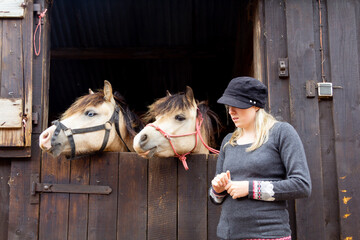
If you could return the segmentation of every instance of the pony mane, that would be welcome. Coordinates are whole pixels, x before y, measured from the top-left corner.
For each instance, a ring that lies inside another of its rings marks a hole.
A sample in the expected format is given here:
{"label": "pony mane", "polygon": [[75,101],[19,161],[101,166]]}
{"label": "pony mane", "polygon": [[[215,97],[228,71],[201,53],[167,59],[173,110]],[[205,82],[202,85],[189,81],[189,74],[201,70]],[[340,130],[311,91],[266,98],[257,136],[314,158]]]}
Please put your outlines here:
{"label": "pony mane", "polygon": [[113,95],[116,102],[120,108],[124,118],[127,131],[133,137],[144,128],[144,125],[139,116],[134,113],[134,112],[130,110],[129,105],[126,103],[124,98],[119,92],[115,91]]}
{"label": "pony mane", "polygon": [[88,94],[80,97],[76,99],[76,100],[70,107],[70,108],[65,111],[61,116],[61,120],[62,120],[71,116],[78,112],[83,112],[87,107],[94,106],[96,107],[97,106],[105,101],[104,97],[104,93],[101,91],[99,91],[93,94]]}
{"label": "pony mane", "polygon": [[185,94],[186,93],[181,92],[175,94],[166,96],[157,100],[152,104],[148,106],[148,110],[143,117],[144,122],[149,122],[156,119],[154,118],[157,116],[162,115],[166,113],[173,112],[179,110],[184,110],[188,109],[192,107],[195,107],[193,102],[192,99],[188,99]]}
{"label": "pony mane", "polygon": [[209,106],[207,101],[202,101],[197,103],[197,106],[203,118],[203,125],[205,132],[205,133],[209,140],[208,145],[216,147],[215,135],[214,126],[215,124],[216,131],[216,135],[219,137],[222,126],[219,118],[215,112],[211,110]]}

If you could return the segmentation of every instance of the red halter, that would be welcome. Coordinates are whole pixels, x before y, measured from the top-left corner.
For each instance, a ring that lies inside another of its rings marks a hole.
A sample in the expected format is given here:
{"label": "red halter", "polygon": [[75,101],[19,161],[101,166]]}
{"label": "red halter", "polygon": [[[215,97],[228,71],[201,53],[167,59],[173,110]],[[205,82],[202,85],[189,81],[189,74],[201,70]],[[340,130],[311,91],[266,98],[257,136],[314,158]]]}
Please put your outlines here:
{"label": "red halter", "polygon": [[[187,164],[186,161],[186,155],[190,154],[197,146],[198,141],[197,138],[198,135],[200,139],[203,144],[207,149],[213,153],[217,154],[220,152],[219,151],[208,146],[204,141],[201,134],[201,127],[203,120],[203,118],[201,113],[198,108],[197,110],[198,116],[196,119],[195,132],[184,134],[176,135],[172,135],[168,134],[164,131],[152,123],[146,125],[153,127],[163,135],[169,142],[174,152],[176,157],[178,157],[180,161],[181,160],[185,170],[189,169]],[[195,144],[194,148],[190,151],[186,153],[181,155],[177,153],[173,144],[171,140],[171,138],[189,136],[191,135],[195,135]]]}

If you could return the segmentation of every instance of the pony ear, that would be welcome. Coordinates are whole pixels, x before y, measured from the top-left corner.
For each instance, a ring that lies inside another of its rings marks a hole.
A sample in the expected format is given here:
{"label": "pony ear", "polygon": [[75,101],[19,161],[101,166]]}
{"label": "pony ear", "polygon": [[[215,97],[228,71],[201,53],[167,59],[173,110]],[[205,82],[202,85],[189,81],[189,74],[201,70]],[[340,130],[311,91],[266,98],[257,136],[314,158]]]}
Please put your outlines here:
{"label": "pony ear", "polygon": [[171,96],[171,92],[170,94],[169,90],[166,90],[166,96]]}
{"label": "pony ear", "polygon": [[89,89],[89,94],[94,94],[94,93],[91,89],[90,87]]}
{"label": "pony ear", "polygon": [[187,98],[191,101],[195,100],[194,99],[194,96],[192,88],[188,86],[186,86],[186,93],[185,94]]}
{"label": "pony ear", "polygon": [[113,99],[113,94],[112,87],[109,81],[105,80],[104,81],[104,99],[107,101],[111,102],[115,102],[114,97]]}

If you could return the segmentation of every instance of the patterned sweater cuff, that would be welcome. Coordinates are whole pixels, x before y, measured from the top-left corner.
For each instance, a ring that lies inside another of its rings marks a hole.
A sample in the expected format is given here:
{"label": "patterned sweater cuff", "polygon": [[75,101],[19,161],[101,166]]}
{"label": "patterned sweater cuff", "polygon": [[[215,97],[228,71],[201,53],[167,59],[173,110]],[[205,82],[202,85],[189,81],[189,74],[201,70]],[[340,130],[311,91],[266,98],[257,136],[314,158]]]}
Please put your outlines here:
{"label": "patterned sweater cuff", "polygon": [[227,194],[227,193],[228,192],[224,191],[221,193],[217,193],[211,186],[209,193],[210,197],[212,198],[214,202],[219,204],[223,202],[224,198]]}
{"label": "patterned sweater cuff", "polygon": [[274,186],[273,186],[272,182],[268,181],[249,181],[249,193],[248,197],[252,199],[258,200],[269,201],[273,201],[275,200],[274,196],[275,194],[273,190]]}

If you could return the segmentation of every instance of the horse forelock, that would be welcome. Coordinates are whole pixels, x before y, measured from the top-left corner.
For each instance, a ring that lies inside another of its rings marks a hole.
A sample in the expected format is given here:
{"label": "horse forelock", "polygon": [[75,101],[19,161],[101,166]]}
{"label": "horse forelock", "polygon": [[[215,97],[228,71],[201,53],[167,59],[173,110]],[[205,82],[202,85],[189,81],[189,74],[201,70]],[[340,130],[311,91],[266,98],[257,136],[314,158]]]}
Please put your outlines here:
{"label": "horse forelock", "polygon": [[182,110],[182,111],[190,109],[196,107],[196,102],[192,99],[187,98],[185,94],[183,93],[178,93],[173,95],[169,95],[159,99],[149,106],[148,105],[148,110],[147,112],[143,118],[145,122],[149,122],[153,120],[158,116],[159,116],[175,112],[176,111]]}
{"label": "horse forelock", "polygon": [[80,97],[62,114],[61,119],[62,120],[67,118],[79,112],[84,112],[87,107],[93,106],[95,107],[104,102],[105,102],[104,95],[104,93],[100,91],[93,94],[83,95],[85,96]]}

